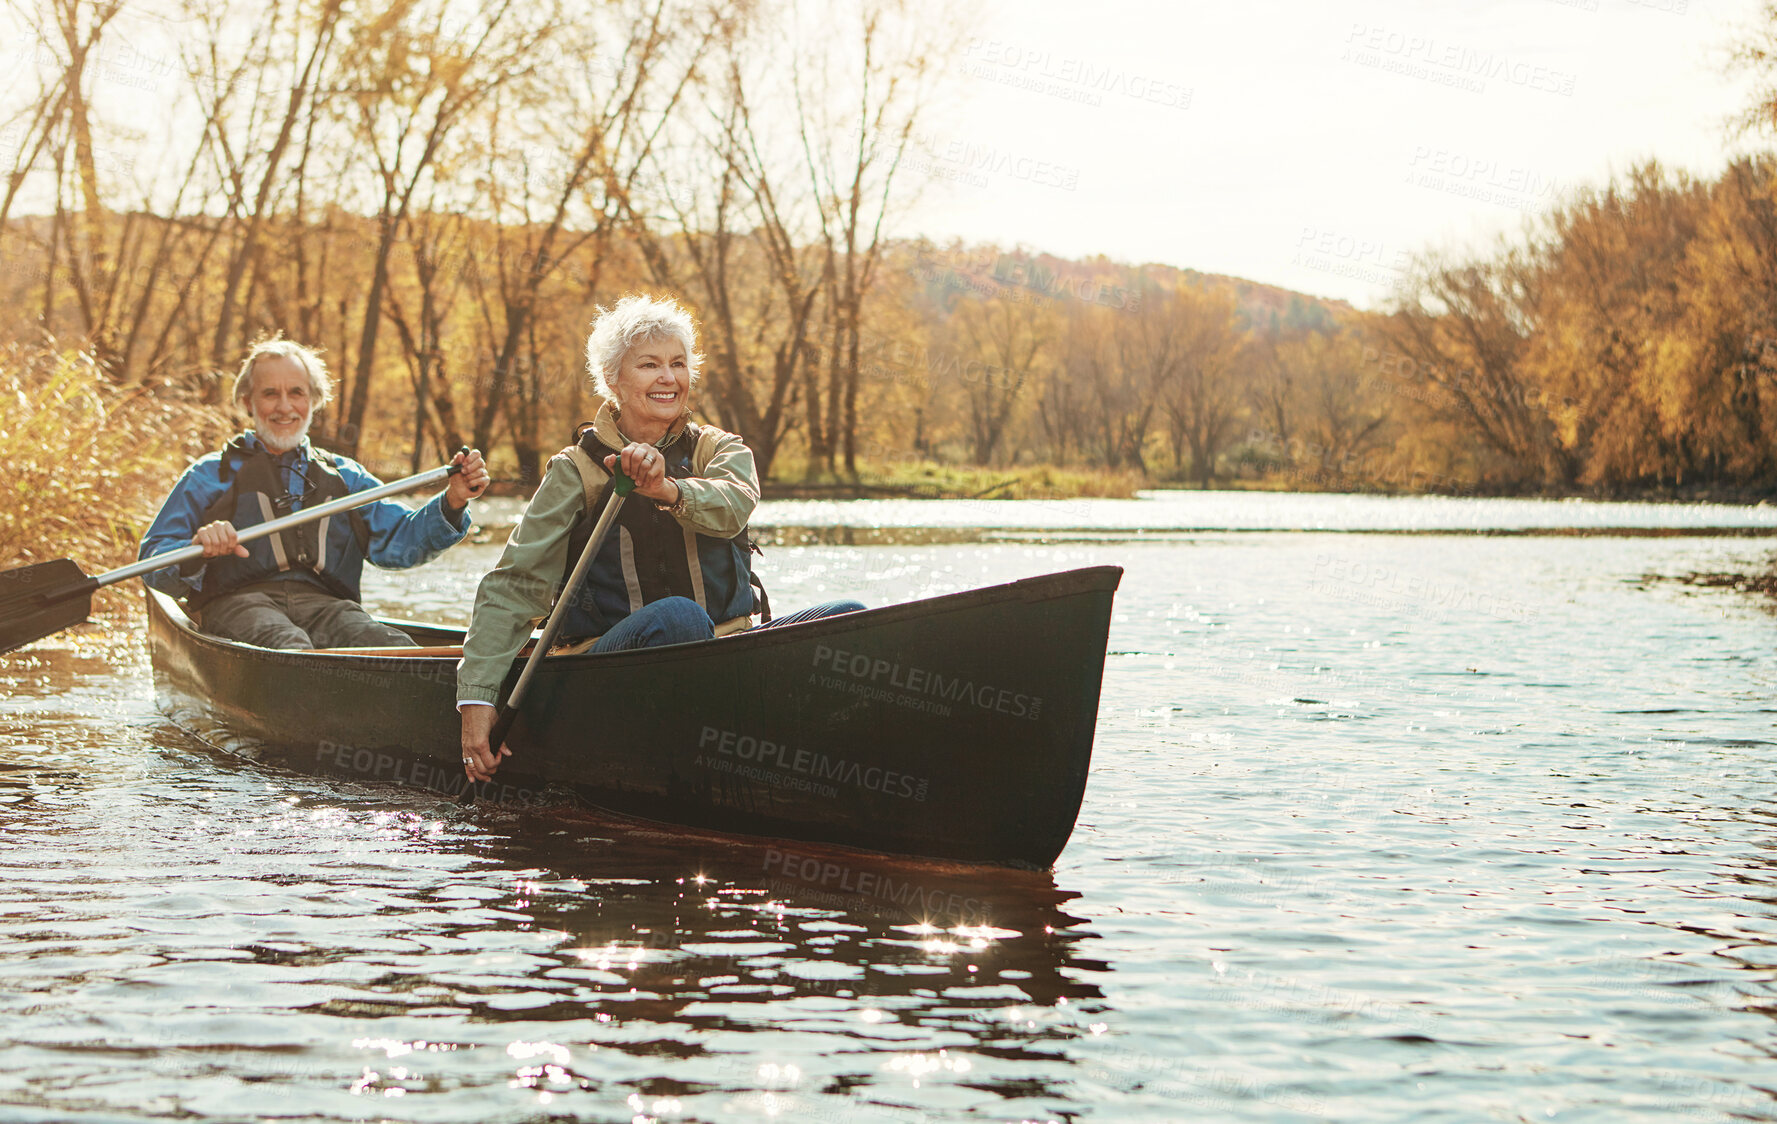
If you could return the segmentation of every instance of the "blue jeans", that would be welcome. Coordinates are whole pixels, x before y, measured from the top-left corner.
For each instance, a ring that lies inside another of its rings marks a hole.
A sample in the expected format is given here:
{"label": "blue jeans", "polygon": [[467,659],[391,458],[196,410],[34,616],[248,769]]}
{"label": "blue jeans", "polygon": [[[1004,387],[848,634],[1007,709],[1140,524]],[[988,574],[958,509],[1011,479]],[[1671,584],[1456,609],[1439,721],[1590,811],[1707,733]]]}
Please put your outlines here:
{"label": "blue jeans", "polygon": [[824,602],[785,616],[778,617],[759,627],[768,628],[798,623],[851,612],[862,611],[867,607],[857,600],[844,599]]}
{"label": "blue jeans", "polygon": [[[705,610],[694,601],[683,597],[669,597],[652,602],[626,617],[600,638],[589,651],[598,653],[693,642],[713,639],[713,623]],[[864,609],[865,605],[854,600],[836,600],[822,603],[773,620],[760,627],[767,628],[797,623]]]}

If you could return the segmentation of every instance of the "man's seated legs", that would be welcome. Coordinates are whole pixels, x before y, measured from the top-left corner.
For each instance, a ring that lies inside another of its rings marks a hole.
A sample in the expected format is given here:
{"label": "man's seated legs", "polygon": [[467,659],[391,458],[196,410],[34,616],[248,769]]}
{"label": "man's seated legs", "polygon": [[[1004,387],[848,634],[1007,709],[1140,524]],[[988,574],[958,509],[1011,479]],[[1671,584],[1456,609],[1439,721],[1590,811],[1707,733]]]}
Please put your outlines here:
{"label": "man's seated legs", "polygon": [[376,621],[356,602],[333,595],[308,582],[294,579],[256,583],[213,599],[200,610],[200,627],[213,635],[270,648],[303,649],[322,647],[379,647],[412,646],[415,642],[402,631]]}
{"label": "man's seated legs", "polygon": [[289,581],[281,583],[295,588],[289,590],[290,617],[310,635],[318,648],[350,647],[393,647],[414,646],[414,641],[404,632],[378,621],[365,611],[358,602],[337,597],[304,581]]}
{"label": "man's seated legs", "polygon": [[285,649],[306,649],[314,646],[308,633],[293,623],[288,612],[285,587],[297,583],[282,581],[254,583],[206,602],[198,614],[201,630],[216,636],[268,648]]}

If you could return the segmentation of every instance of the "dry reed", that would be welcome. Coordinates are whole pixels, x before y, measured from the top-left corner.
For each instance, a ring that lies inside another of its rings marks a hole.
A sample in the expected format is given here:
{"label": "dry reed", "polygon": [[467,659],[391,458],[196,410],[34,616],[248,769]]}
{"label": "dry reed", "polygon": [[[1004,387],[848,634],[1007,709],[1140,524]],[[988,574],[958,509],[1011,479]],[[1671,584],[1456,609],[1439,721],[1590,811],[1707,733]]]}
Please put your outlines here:
{"label": "dry reed", "polygon": [[138,538],[179,473],[194,456],[211,447],[229,427],[228,419],[213,408],[187,401],[165,388],[114,383],[88,353],[46,345],[12,345],[0,350],[0,477],[8,486],[0,496],[0,569],[71,556],[91,574],[133,560]]}

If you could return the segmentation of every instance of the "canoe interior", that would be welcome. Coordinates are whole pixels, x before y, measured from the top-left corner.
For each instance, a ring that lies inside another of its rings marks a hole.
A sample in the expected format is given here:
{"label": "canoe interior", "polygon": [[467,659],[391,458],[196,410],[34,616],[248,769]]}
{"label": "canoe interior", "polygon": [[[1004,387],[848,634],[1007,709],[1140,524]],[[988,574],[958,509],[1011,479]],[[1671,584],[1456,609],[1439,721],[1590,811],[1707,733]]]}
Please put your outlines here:
{"label": "canoe interior", "polygon": [[[697,644],[546,660],[510,742],[514,755],[474,798],[516,804],[581,803],[621,815],[702,829],[947,859],[1041,868],[1051,865],[1072,831],[1087,780],[1113,598],[1122,570],[1097,566]],[[218,747],[287,767],[460,794],[467,783],[461,773],[454,659],[271,651],[203,635],[170,599],[150,590],[150,643],[160,705],[176,722]],[[392,620],[423,646],[461,643],[463,630]]]}

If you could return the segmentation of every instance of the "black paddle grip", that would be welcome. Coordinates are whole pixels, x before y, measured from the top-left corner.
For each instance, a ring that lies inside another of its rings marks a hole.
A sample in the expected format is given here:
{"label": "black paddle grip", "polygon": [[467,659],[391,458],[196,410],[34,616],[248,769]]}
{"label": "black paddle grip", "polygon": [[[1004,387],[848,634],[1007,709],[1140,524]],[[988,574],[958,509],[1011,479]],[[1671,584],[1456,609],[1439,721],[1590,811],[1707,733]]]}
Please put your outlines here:
{"label": "black paddle grip", "polygon": [[519,717],[520,711],[516,708],[508,706],[501,708],[489,736],[489,748],[497,756],[500,748],[508,738]]}

